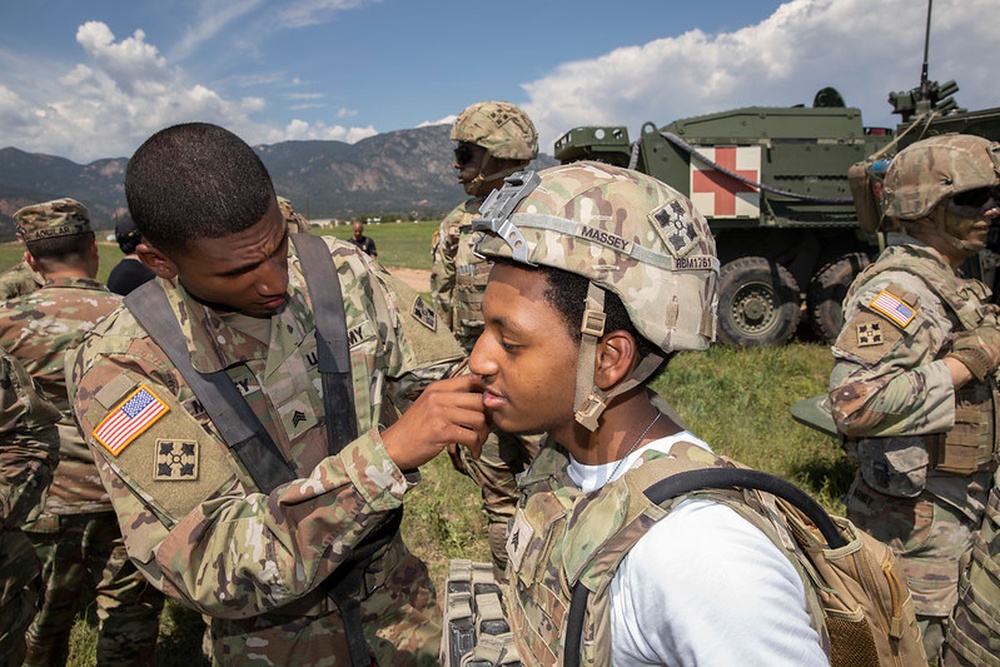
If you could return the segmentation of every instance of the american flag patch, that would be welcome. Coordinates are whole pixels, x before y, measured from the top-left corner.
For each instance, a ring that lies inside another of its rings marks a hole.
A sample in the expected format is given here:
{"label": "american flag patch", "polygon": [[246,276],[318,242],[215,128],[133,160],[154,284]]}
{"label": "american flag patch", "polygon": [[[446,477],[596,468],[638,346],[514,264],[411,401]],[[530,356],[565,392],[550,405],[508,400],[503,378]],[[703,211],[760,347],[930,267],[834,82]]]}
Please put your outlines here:
{"label": "american flag patch", "polygon": [[869,305],[873,309],[880,313],[899,326],[903,328],[916,316],[916,310],[900,299],[886,290],[882,290]]}
{"label": "american flag patch", "polygon": [[142,385],[126,398],[122,404],[105,417],[92,433],[95,439],[110,452],[116,456],[132,441],[155,423],[158,419],[169,411],[169,407],[151,392],[146,386]]}

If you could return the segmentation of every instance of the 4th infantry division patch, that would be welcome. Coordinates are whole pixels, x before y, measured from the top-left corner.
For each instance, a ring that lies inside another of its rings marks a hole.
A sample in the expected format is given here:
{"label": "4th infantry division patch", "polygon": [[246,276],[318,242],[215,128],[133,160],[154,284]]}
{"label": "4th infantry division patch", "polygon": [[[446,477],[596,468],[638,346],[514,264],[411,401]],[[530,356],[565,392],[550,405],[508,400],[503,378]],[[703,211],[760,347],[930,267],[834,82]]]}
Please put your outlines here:
{"label": "4th infantry division patch", "polygon": [[93,437],[116,457],[130,443],[169,411],[169,407],[162,401],[145,385],[141,385],[116,408],[104,418],[92,433]]}

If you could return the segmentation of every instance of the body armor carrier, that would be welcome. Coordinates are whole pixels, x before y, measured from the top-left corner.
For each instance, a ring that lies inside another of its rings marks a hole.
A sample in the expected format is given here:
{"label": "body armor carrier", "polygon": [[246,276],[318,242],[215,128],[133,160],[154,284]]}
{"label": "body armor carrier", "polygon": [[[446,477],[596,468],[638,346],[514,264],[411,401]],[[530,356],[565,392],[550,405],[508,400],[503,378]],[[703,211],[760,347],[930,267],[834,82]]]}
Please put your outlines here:
{"label": "body armor carrier", "polygon": [[[996,430],[1000,415],[1000,399],[995,375],[986,382],[970,382],[955,392],[955,426],[946,433],[918,436],[924,441],[929,457],[929,469],[960,475],[992,471],[997,455]],[[958,280],[940,260],[927,253],[908,246],[891,245],[879,259],[860,273],[845,297],[845,302],[851,298],[858,288],[876,275],[888,271],[903,271],[920,278],[944,303],[954,331],[966,331],[982,326],[1000,326],[996,311],[988,306],[989,290],[982,282],[972,279]],[[950,342],[934,354],[935,359],[942,359],[950,351]]]}
{"label": "body armor carrier", "polygon": [[[579,582],[591,592],[583,625],[581,665],[611,665],[610,584],[619,566],[633,545],[682,498],[706,498],[729,506],[763,532],[786,554],[792,541],[758,511],[748,506],[748,497],[734,490],[711,489],[683,496],[662,507],[651,502],[642,492],[655,482],[682,471],[729,466],[727,461],[691,443],[676,443],[668,456],[651,450],[622,477],[589,494],[579,491],[566,474],[568,455],[559,447],[544,447],[522,481],[523,500],[512,525],[507,548],[510,555],[509,582],[504,596],[519,654],[535,656],[541,666],[563,665],[563,648],[569,622],[571,588]],[[807,596],[807,607],[813,624],[829,654],[829,642],[821,605],[803,568],[794,558],[790,558],[803,580]]]}

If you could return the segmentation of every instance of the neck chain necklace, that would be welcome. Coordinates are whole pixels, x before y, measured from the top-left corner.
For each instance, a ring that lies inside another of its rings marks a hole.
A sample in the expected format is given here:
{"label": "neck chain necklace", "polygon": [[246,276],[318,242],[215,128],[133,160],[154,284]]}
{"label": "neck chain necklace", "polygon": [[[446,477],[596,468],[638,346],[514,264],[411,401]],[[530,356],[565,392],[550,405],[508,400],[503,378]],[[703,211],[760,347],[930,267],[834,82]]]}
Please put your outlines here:
{"label": "neck chain necklace", "polygon": [[613,480],[628,457],[636,448],[645,437],[659,418],[661,414],[658,410],[655,416],[620,459],[608,478],[609,482]]}

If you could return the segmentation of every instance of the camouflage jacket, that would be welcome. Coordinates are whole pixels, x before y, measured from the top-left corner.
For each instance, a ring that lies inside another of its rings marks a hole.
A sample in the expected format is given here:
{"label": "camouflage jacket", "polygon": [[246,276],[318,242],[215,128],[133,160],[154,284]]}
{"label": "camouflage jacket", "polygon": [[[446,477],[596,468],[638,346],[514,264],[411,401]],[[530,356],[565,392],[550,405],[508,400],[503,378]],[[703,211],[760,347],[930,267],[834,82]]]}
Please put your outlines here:
{"label": "camouflage jacket", "polygon": [[32,292],[38,289],[45,283],[41,275],[31,269],[24,260],[17,264],[0,275],[0,299],[6,300]]}
{"label": "camouflage jacket", "polygon": [[[935,249],[901,232],[890,233],[890,244],[876,262],[861,273],[848,291],[844,307],[845,325],[833,348],[834,362],[830,383],[830,404],[839,430],[848,437],[848,451],[858,457],[863,474],[870,466],[904,469],[912,481],[914,470],[923,470],[927,478],[916,483],[975,518],[981,515],[984,492],[977,481],[974,488],[965,489],[965,479],[975,471],[985,472],[992,467],[997,435],[993,423],[998,400],[995,377],[984,383],[972,381],[956,392],[944,360],[956,332],[980,326],[1000,326],[996,307],[989,304],[990,291],[979,281],[958,276]],[[913,495],[889,481],[887,489],[866,474],[866,480],[878,490],[894,495]],[[884,459],[881,463],[866,460],[872,457]]]}
{"label": "camouflage jacket", "polygon": [[36,517],[44,505],[45,495],[57,462],[58,452],[58,436],[55,425],[60,415],[52,404],[39,395],[30,376],[18,362],[7,354],[0,351],[0,513],[0,608],[19,593],[38,574],[38,563],[30,543],[18,528]]}
{"label": "camouflage jacket", "polygon": [[504,594],[514,640],[520,656],[535,656],[538,665],[555,667],[564,663],[563,649],[568,627],[572,590],[578,582],[590,591],[582,633],[580,665],[606,667],[611,664],[612,649],[610,587],[620,564],[637,541],[684,499],[694,496],[725,504],[764,533],[790,561],[804,583],[809,620],[819,636],[823,651],[829,653],[829,638],[820,601],[812,591],[808,576],[789,552],[791,541],[733,491],[709,490],[681,496],[661,506],[653,504],[642,492],[654,483],[684,470],[728,466],[726,460],[696,445],[678,441],[667,454],[648,449],[624,475],[593,492],[583,493],[567,474],[568,454],[560,447],[551,443],[543,447],[518,485],[523,495],[511,527],[508,542],[509,563]]}
{"label": "camouflage jacket", "polygon": [[470,352],[483,327],[481,305],[487,282],[491,263],[474,255],[472,249],[478,234],[473,233],[471,227],[472,219],[478,216],[478,210],[485,198],[473,197],[454,209],[443,219],[434,239],[431,279],[431,293],[436,307],[445,315],[447,323],[466,350]]}
{"label": "camouflage jacket", "polygon": [[67,278],[49,282],[41,289],[6,302],[0,308],[0,344],[23,364],[45,397],[52,401],[62,415],[58,425],[60,444],[59,454],[60,462],[54,477],[45,511],[39,522],[31,526],[31,530],[48,531],[45,516],[111,511],[111,504],[94,465],[94,459],[77,427],[68,397],[65,374],[65,354],[77,346],[85,334],[96,326],[98,322],[120,305],[122,298],[110,292],[100,281],[84,278]]}
{"label": "camouflage jacket", "polygon": [[[81,345],[70,370],[70,392],[76,414],[100,465],[132,560],[158,588],[206,614],[221,619],[248,619],[318,593],[316,588],[387,514],[399,508],[410,484],[389,457],[379,435],[379,427],[391,423],[396,409],[404,410],[429,381],[440,378],[463,355],[451,335],[436,323],[433,310],[414,292],[346,243],[327,238],[339,275],[346,311],[359,437],[336,456],[328,456],[312,313],[294,246],[289,243],[289,298],[285,307],[270,319],[269,346],[257,341],[190,297],[179,285],[158,279],[186,336],[193,367],[202,373],[225,369],[299,478],[264,495],[232,454],[181,375],[125,308],[116,311]],[[137,401],[153,410],[144,426],[125,426],[125,438],[108,437],[107,425]]]}

